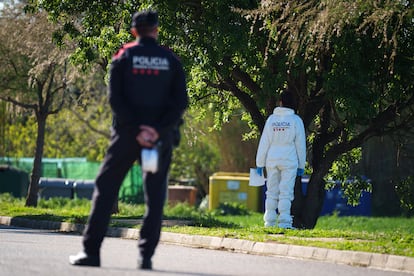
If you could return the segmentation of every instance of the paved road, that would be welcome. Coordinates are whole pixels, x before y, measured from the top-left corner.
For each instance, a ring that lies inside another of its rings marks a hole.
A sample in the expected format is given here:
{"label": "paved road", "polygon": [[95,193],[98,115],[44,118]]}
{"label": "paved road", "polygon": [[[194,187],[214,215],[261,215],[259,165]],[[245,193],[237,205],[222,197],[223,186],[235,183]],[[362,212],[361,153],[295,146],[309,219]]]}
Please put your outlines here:
{"label": "paved road", "polygon": [[347,275],[381,276],[412,275],[405,273],[379,270],[320,262],[276,257],[271,257],[223,251],[194,248],[164,244],[160,244],[153,259],[154,271],[137,270],[137,241],[117,238],[106,238],[103,245],[101,260],[102,267],[98,268],[84,267],[75,267],[68,264],[68,256],[79,251],[81,244],[81,237],[77,235],[62,234],[47,230],[38,230],[5,226],[0,226],[0,276],[17,275],[21,276],[50,275],[69,276],[78,275],[115,275],[119,276],[128,275],[195,275],[206,276],[235,275],[239,276],[250,275],[286,275],[293,276],[316,275],[320,276],[329,275]]}

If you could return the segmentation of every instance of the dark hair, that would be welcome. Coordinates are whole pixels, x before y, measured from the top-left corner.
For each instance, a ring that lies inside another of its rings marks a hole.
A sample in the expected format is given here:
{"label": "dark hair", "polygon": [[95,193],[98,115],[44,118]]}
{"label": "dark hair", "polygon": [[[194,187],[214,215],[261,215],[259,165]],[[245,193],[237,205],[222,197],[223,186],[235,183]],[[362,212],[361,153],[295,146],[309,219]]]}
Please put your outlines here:
{"label": "dark hair", "polygon": [[294,110],[296,110],[297,106],[296,105],[296,101],[294,95],[289,89],[285,89],[280,95],[280,100],[282,103],[284,108],[285,107],[290,108]]}
{"label": "dark hair", "polygon": [[136,12],[132,17],[131,27],[136,28],[137,31],[139,35],[143,36],[148,34],[153,31],[154,28],[158,26],[158,15],[157,11],[151,10],[144,10],[142,11]]}

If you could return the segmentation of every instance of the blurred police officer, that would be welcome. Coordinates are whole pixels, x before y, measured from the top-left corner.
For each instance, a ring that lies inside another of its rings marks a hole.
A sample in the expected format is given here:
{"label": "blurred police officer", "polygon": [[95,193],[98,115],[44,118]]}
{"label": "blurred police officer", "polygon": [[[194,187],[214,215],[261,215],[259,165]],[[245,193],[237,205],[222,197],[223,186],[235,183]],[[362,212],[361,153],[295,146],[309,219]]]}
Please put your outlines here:
{"label": "blurred police officer", "polygon": [[125,176],[135,161],[141,162],[141,150],[150,149],[156,146],[158,150],[159,162],[157,172],[144,172],[144,192],[146,207],[146,211],[140,233],[139,245],[140,257],[139,268],[144,269],[153,269],[151,260],[160,237],[163,209],[166,198],[167,176],[171,160],[173,147],[177,136],[176,132],[188,103],[185,78],[181,63],[171,51],[158,45],[158,15],[156,11],[146,10],[133,14],[131,32],[137,40],[123,45],[113,57],[110,69],[109,90],[109,100],[113,115],[113,123],[111,141],[102,165],[96,179],[91,212],[83,236],[83,251],[70,257],[70,263],[74,265],[100,266],[100,248],[108,227],[112,207],[118,195],[119,189]]}

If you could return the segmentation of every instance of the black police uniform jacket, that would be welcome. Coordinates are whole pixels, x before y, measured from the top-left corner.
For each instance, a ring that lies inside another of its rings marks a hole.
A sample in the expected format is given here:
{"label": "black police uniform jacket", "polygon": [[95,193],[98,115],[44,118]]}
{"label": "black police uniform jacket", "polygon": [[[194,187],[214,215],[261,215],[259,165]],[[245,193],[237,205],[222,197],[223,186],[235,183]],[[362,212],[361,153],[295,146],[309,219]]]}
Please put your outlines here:
{"label": "black police uniform jacket", "polygon": [[155,128],[160,135],[161,139],[175,130],[182,120],[182,115],[188,104],[188,99],[184,72],[180,62],[173,52],[166,48],[159,46],[154,38],[145,37],[136,41],[123,45],[113,57],[110,68],[109,91],[109,101],[113,114],[113,126],[115,130],[125,128],[134,129],[138,135],[139,129],[139,125],[148,125]]}

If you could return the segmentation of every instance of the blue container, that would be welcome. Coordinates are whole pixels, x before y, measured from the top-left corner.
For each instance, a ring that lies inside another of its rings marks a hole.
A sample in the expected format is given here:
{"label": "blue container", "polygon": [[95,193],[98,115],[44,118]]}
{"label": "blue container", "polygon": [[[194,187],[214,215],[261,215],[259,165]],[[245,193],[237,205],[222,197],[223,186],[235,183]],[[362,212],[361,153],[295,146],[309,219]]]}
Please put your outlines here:
{"label": "blue container", "polygon": [[73,189],[73,180],[71,180],[60,178],[40,178],[39,183],[39,197],[45,199],[49,199],[53,197],[58,197],[69,198],[73,199],[74,192]]}
{"label": "blue container", "polygon": [[81,198],[92,199],[95,186],[95,184],[94,180],[77,180],[79,181],[75,181],[73,185],[74,194],[74,198],[81,199]]}
{"label": "blue container", "polygon": [[339,216],[371,216],[371,205],[372,197],[371,193],[367,192],[363,192],[360,199],[360,204],[356,206],[352,206],[347,204],[347,200],[344,196],[343,192],[339,185],[336,185],[333,189],[326,191],[326,194],[323,207],[320,215],[330,215],[335,212],[339,212]]}
{"label": "blue container", "polygon": [[[339,212],[339,216],[371,216],[371,210],[372,194],[368,192],[363,192],[360,200],[360,204],[356,206],[352,206],[347,204],[347,199],[343,196],[343,192],[338,183],[333,189],[326,191],[325,196],[324,203],[320,215],[330,215],[335,212]],[[302,176],[302,190],[305,196],[307,192],[307,187],[309,180],[309,176]],[[263,187],[263,201],[262,210],[264,213],[264,203],[266,196],[266,184]]]}

